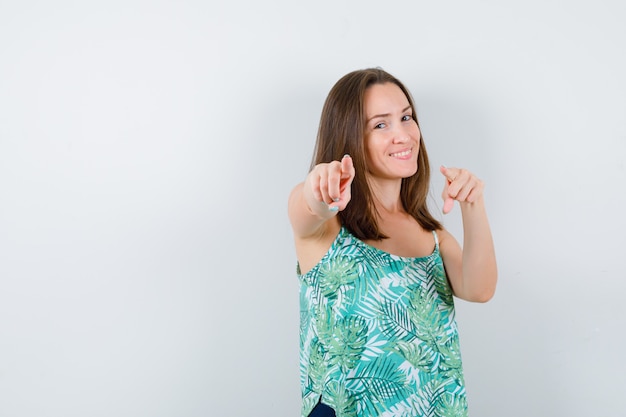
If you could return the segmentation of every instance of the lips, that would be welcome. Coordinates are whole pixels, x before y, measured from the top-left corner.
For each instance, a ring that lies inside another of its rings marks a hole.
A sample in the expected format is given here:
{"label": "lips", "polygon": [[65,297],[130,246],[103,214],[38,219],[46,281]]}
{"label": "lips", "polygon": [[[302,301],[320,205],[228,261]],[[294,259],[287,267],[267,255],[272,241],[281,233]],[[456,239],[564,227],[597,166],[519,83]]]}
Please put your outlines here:
{"label": "lips", "polygon": [[402,158],[408,156],[412,153],[412,150],[410,149],[399,152],[389,154],[392,157],[398,158]]}

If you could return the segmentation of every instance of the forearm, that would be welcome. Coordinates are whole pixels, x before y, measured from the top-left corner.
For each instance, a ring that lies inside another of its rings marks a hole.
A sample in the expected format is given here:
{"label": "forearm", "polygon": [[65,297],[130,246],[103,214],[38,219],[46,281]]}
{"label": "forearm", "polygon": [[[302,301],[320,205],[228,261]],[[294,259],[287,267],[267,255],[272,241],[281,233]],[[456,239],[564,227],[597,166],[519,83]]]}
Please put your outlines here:
{"label": "forearm", "polygon": [[473,301],[485,302],[492,298],[495,291],[497,279],[497,270],[494,245],[483,199],[482,197],[474,203],[464,202],[460,204],[462,212],[464,235],[462,262],[463,290],[465,297]]}
{"label": "forearm", "polygon": [[328,205],[323,202],[317,201],[311,196],[307,196],[306,184],[302,183],[295,187],[290,196],[289,201],[289,215],[295,235],[299,237],[307,237],[313,235],[318,232],[323,223],[336,215],[337,210],[329,210]]}

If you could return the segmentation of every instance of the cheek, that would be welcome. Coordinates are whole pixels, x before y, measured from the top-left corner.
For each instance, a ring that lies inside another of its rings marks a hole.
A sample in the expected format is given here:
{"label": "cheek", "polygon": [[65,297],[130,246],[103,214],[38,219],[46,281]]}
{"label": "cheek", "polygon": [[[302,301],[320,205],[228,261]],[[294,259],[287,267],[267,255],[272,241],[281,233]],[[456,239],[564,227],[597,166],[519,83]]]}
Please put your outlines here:
{"label": "cheek", "polygon": [[416,132],[415,136],[417,144],[418,150],[420,149],[421,145],[421,132],[418,127],[417,129],[416,127]]}
{"label": "cheek", "polygon": [[417,138],[418,142],[419,142],[421,135],[421,131],[417,125],[416,123],[415,126],[415,137]]}
{"label": "cheek", "polygon": [[376,156],[379,151],[380,153],[381,145],[381,138],[375,135],[368,135],[365,139],[365,154],[367,159],[370,160]]}

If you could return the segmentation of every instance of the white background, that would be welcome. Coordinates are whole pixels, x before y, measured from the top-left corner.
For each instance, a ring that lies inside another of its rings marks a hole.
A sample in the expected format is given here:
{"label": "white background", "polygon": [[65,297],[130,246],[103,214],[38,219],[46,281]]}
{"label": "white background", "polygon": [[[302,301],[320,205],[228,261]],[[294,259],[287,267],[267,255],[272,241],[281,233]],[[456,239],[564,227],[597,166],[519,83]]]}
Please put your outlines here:
{"label": "white background", "polygon": [[[625,416],[626,375],[623,296],[626,289],[626,226],[623,213],[626,197],[626,11],[622,0],[528,1],[231,1],[0,1],[0,415],[4,417],[83,416],[299,416],[298,337],[298,292],[293,245],[286,213],[287,194],[307,173],[323,99],[336,80],[351,70],[379,65],[399,78],[412,90],[435,174],[432,205],[438,210],[441,181],[436,169],[440,164],[467,167],[483,179],[498,256],[500,279],[496,297],[488,304],[457,303],[471,413],[475,417],[582,416]],[[462,240],[458,209],[441,220]]]}

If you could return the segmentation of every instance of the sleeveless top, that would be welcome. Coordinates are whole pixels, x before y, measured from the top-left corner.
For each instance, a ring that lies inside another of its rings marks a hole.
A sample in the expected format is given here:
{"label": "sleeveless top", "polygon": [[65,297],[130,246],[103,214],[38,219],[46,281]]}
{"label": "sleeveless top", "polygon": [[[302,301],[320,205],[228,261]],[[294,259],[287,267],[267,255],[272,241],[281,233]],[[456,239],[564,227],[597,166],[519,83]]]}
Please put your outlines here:
{"label": "sleeveless top", "polygon": [[302,399],[302,417],[307,417],[319,401],[333,407],[338,417],[467,416],[467,404],[452,293],[442,263],[437,235],[433,230],[435,249],[429,256],[417,258],[395,256],[369,245],[354,236],[343,226],[327,253],[308,273],[302,275],[298,264],[297,274],[300,284],[300,368]]}

